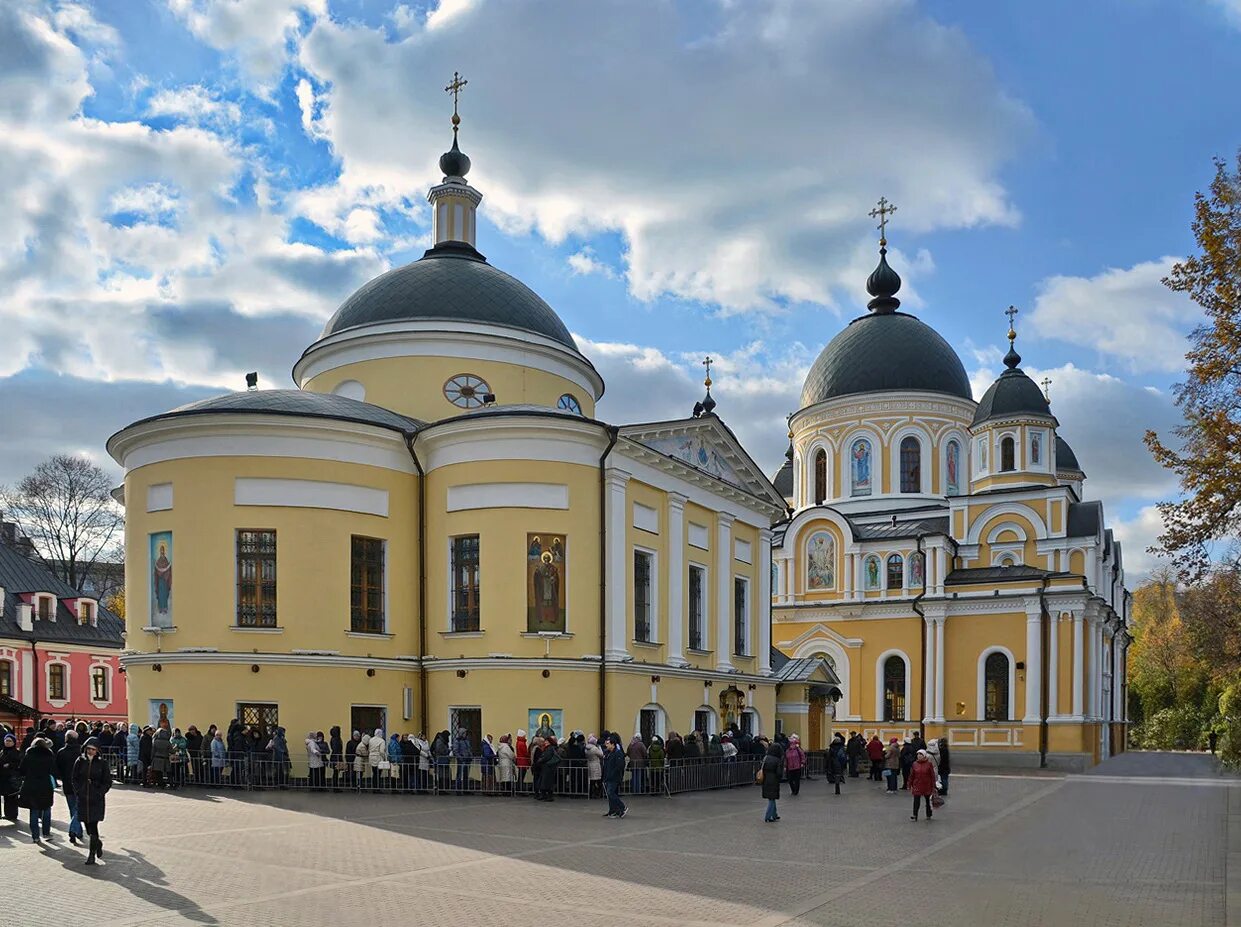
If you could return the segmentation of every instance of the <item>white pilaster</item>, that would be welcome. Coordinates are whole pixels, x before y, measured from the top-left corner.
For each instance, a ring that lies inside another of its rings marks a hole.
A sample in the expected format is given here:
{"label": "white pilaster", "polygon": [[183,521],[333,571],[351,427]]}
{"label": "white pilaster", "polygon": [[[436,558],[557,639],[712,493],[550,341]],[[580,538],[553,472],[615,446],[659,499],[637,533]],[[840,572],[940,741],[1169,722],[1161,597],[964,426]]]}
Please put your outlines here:
{"label": "white pilaster", "polygon": [[[684,656],[684,584],[686,575],[684,533],[684,508],[686,497],[677,493],[669,493],[667,526],[668,544],[668,595],[667,660],[670,665],[686,667],[688,663]],[[659,639],[657,630],[655,639]]]}
{"label": "white pilaster", "polygon": [[771,626],[770,565],[772,532],[765,527],[759,530],[759,594],[752,608],[757,623],[758,639],[758,670],[761,675],[771,675]]}
{"label": "white pilaster", "polygon": [[860,552],[853,555],[854,573],[854,586],[855,598],[860,599],[864,597],[864,591],[865,587],[862,578],[864,557]]}
{"label": "white pilaster", "polygon": [[631,476],[627,471],[611,468],[606,471],[606,516],[607,520],[606,549],[606,573],[607,607],[605,619],[606,659],[610,661],[621,661],[631,658],[627,646],[627,533],[628,523],[627,484]]}
{"label": "white pilaster", "polygon": [[1038,724],[1041,720],[1042,670],[1041,661],[1041,604],[1036,600],[1033,604],[1027,606],[1026,665],[1026,708],[1023,724]]}
{"label": "white pilaster", "polygon": [[935,705],[934,710],[934,720],[938,723],[944,723],[945,664],[945,646],[944,648],[946,616],[940,616],[935,621],[935,654],[936,658],[934,696]]}
{"label": "white pilaster", "polygon": [[[924,619],[926,643],[923,673],[923,692],[928,693],[924,700],[923,711],[923,724],[934,722],[934,694],[936,682],[936,650],[935,619],[928,614]],[[907,718],[908,714],[909,706],[907,706]]]}
{"label": "white pilaster", "polygon": [[1098,630],[1094,617],[1088,614],[1086,634],[1087,638],[1086,663],[1087,669],[1085,718],[1094,720],[1098,714],[1097,698],[1098,660]]}
{"label": "white pilaster", "polygon": [[735,517],[730,514],[719,512],[717,516],[716,569],[717,580],[716,637],[716,670],[722,672],[730,672],[734,669],[731,659],[732,643],[730,637],[732,618],[732,561],[733,557],[731,527]]}
{"label": "white pilaster", "polygon": [[1074,720],[1080,720],[1084,717],[1083,688],[1084,656],[1083,650],[1084,642],[1083,613],[1076,610],[1073,614],[1073,669],[1072,692],[1072,715]]}
{"label": "white pilaster", "polygon": [[843,594],[846,599],[852,598],[854,586],[853,581],[853,568],[854,554],[846,553],[843,558]]}
{"label": "white pilaster", "polygon": [[946,555],[945,548],[941,546],[936,548],[935,552],[936,574],[936,585],[935,590],[936,594],[943,594],[946,583]]}
{"label": "white pilaster", "polygon": [[1059,638],[1060,615],[1058,613],[1049,617],[1049,624],[1050,628],[1049,639],[1048,694],[1048,718],[1057,718],[1061,716],[1059,705],[1059,646],[1058,642]]}

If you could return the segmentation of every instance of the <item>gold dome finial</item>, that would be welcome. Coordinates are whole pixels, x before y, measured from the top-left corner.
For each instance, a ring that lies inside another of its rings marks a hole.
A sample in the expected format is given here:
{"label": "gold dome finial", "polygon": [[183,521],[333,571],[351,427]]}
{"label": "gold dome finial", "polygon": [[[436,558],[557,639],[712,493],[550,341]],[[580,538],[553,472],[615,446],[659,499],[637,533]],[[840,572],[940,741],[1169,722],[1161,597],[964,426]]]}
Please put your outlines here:
{"label": "gold dome finial", "polygon": [[706,375],[704,382],[705,387],[709,390],[712,384],[712,381],[710,375],[710,368],[714,360],[708,355],[702,363],[706,369]]}
{"label": "gold dome finial", "polygon": [[463,88],[467,85],[468,81],[455,71],[452,81],[444,88],[446,92],[451,93],[453,98],[454,109],[451,121],[452,123],[455,139],[461,121],[459,116],[458,109],[459,94]]}

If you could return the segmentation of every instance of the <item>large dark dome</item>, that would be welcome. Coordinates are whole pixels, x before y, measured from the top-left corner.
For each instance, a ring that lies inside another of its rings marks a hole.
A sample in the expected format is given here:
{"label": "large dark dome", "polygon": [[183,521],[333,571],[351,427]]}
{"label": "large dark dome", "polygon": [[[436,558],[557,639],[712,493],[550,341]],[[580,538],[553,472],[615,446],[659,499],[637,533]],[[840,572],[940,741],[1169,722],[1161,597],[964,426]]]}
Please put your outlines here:
{"label": "large dark dome", "polygon": [[806,378],[801,397],[802,408],[839,396],[884,391],[925,391],[943,393],[972,400],[970,382],[961,361],[949,343],[929,326],[913,316],[898,312],[873,312],[854,320],[823,349]]}
{"label": "large dark dome", "polygon": [[343,303],[324,327],[323,337],[365,325],[412,320],[441,320],[446,323],[475,322],[501,326],[545,336],[577,353],[577,346],[565,325],[548,304],[520,281],[492,266],[470,245],[451,241],[428,250],[421,259],[383,274],[361,287]]}

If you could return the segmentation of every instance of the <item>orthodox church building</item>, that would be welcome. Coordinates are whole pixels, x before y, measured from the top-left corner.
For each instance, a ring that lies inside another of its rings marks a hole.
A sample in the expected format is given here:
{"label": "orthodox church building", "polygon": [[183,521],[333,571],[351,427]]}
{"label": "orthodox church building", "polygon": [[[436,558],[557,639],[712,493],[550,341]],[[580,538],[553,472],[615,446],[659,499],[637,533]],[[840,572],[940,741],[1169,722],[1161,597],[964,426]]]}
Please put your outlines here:
{"label": "orthodox church building", "polygon": [[[476,246],[476,211],[483,194],[466,179],[472,163],[458,146],[455,113],[453,147],[440,158],[443,180],[430,191],[434,244],[420,259],[375,278],[347,299],[292,367],[297,389],[243,391],[195,403],[131,424],[110,438],[108,450],[125,471],[128,682],[137,717],[156,711],[176,724],[284,726],[298,743],[304,731],[341,728],[426,733],[465,727],[472,738],[526,729],[640,732],[774,730],[780,676],[773,668],[770,629],[772,527],[785,513],[785,500],[717,415],[710,389],[690,418],[615,426],[595,417],[605,383],[552,308],[524,284],[490,264]],[[815,680],[832,680],[822,660],[796,665],[798,699]]]}
{"label": "orthodox church building", "polygon": [[[1084,768],[1124,748],[1128,608],[1121,547],[1105,524],[1102,503],[1081,497],[1085,474],[1063,436],[1045,394],[1021,368],[1011,310],[1005,370],[976,403],[958,354],[933,328],[899,309],[900,278],[886,261],[886,240],[881,238],[880,262],[867,281],[869,312],[849,323],[821,352],[804,382],[800,410],[790,417],[787,459],[774,481],[790,508],[773,541],[773,637],[775,646],[793,658],[822,657],[840,681],[776,706],[784,726],[807,731],[810,746],[820,746],[831,730],[903,737],[918,729],[947,739],[959,762]],[[881,230],[891,209],[880,201]]]}

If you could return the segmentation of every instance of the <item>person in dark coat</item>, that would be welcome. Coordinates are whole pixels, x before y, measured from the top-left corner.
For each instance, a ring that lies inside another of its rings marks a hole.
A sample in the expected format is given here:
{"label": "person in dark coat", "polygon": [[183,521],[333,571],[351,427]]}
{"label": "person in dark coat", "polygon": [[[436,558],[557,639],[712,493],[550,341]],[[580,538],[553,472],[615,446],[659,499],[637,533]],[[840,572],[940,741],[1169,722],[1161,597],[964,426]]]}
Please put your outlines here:
{"label": "person in dark coat", "polygon": [[610,733],[606,742],[603,770],[603,782],[608,801],[609,808],[604,817],[621,819],[627,815],[627,807],[618,794],[623,782],[626,763],[626,756],[621,746],[620,737],[614,733]]}
{"label": "person in dark coat", "polygon": [[128,726],[121,722],[114,733],[112,749],[116,759],[118,772],[123,775],[127,772],[128,756]]}
{"label": "person in dark coat", "polygon": [[884,747],[877,734],[873,734],[871,739],[866,743],[866,753],[870,763],[870,779],[879,782],[883,780],[884,756]]}
{"label": "person in dark coat", "polygon": [[19,806],[28,809],[31,835],[34,843],[40,843],[40,823],[42,828],[42,837],[51,838],[51,812],[54,796],[55,756],[51,748],[51,741],[42,735],[33,739],[22,759],[19,769],[23,779],[18,799]]}
{"label": "person in dark coat", "polygon": [[185,748],[187,755],[185,759],[185,767],[190,778],[196,781],[200,781],[204,778],[201,774],[203,767],[201,761],[204,739],[202,734],[195,725],[190,725],[187,729],[185,735]]}
{"label": "person in dark coat", "polygon": [[97,826],[105,819],[105,795],[110,789],[113,781],[109,765],[100,754],[99,741],[90,737],[83,746],[81,754],[76,760],[71,772],[72,785],[78,800],[78,815],[89,836],[89,854],[85,865],[94,865],[103,855],[103,843]]}
{"label": "person in dark coat", "polygon": [[915,747],[911,741],[905,741],[902,745],[900,752],[900,769],[902,781],[901,790],[908,790],[908,780],[912,766],[916,758],[918,748]]}
{"label": "person in dark coat", "polygon": [[165,779],[171,768],[171,736],[169,730],[161,728],[154,736],[151,749],[151,765],[154,775],[154,784],[163,788],[166,784]]}
{"label": "person in dark coat", "polygon": [[780,797],[780,785],[782,762],[784,751],[778,743],[773,743],[769,746],[762,763],[761,769],[763,777],[761,788],[762,797],[768,801],[764,822],[774,822],[780,820],[777,810],[777,802]]}
{"label": "person in dark coat", "polygon": [[866,742],[857,731],[852,731],[846,746],[846,754],[848,762],[848,773],[851,778],[859,777],[859,763],[866,750]]}
{"label": "person in dark coat", "polygon": [[152,762],[153,738],[153,729],[148,726],[142,729],[139,741],[139,760],[141,769],[145,776],[143,784],[147,788],[153,783]]}
{"label": "person in dark coat", "polygon": [[78,805],[74,791],[71,776],[73,767],[80,753],[77,731],[69,731],[66,735],[66,744],[56,754],[56,775],[61,784],[70,815],[69,828],[69,837],[71,845],[76,845],[79,840],[83,839],[82,827],[78,814]]}
{"label": "person in dark coat", "polygon": [[938,746],[939,748],[939,760],[938,771],[940,782],[939,794],[943,797],[948,795],[949,776],[951,771],[951,767],[949,747],[947,738],[940,738]]}
{"label": "person in dark coat", "polygon": [[21,781],[19,772],[21,760],[21,755],[17,748],[17,738],[13,732],[6,730],[0,750],[0,795],[2,795],[3,817],[15,823],[18,819],[18,793]]}
{"label": "person in dark coat", "polygon": [[333,791],[337,791],[339,787],[340,768],[345,759],[344,748],[344,743],[342,739],[340,726],[336,725],[330,728],[329,735],[329,761],[330,765]]}

